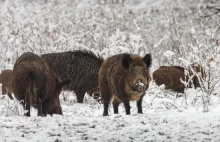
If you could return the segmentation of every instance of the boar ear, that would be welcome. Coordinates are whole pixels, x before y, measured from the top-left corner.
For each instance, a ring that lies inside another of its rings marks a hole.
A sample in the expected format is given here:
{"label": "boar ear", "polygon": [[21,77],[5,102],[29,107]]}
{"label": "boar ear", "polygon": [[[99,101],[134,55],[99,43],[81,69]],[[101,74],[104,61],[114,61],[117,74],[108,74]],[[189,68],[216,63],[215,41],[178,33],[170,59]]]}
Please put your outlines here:
{"label": "boar ear", "polygon": [[124,54],[122,58],[122,66],[127,69],[129,69],[129,67],[132,61],[132,59],[129,54]]}
{"label": "boar ear", "polygon": [[151,53],[147,54],[142,58],[142,61],[148,66],[146,67],[151,67],[152,61]]}
{"label": "boar ear", "polygon": [[71,80],[70,82],[70,79],[67,79],[61,82],[57,83],[57,88],[61,90],[63,86],[65,86],[69,84],[70,84]]}

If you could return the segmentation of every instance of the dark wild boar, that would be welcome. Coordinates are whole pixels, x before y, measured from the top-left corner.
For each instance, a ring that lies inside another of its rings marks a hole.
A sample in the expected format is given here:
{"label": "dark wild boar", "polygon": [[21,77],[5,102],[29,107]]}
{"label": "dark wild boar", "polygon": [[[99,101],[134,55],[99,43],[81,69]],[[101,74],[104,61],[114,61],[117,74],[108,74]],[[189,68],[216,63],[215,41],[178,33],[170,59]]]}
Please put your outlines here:
{"label": "dark wild boar", "polygon": [[[83,100],[86,92],[88,92],[90,95],[92,91],[90,91],[98,86],[98,72],[104,60],[101,56],[97,56],[91,52],[89,51],[85,51],[77,50],[75,51],[71,51],[58,53],[54,53],[41,55],[41,56],[45,62],[49,64],[50,68],[63,80],[69,78],[71,79],[71,83],[63,89],[65,90],[74,91],[77,97],[77,102],[79,103],[83,103]],[[96,95],[98,94],[97,92]]]}
{"label": "dark wild boar", "polygon": [[115,55],[106,59],[102,65],[99,72],[99,82],[101,93],[101,97],[104,104],[104,109],[103,116],[109,115],[108,114],[108,110],[109,104],[113,96],[114,100],[113,103],[114,113],[118,113],[118,107],[121,101],[123,103],[125,107],[126,113],[128,116],[130,113],[130,106],[129,101],[137,101],[138,114],[139,113],[143,113],[142,110],[142,100],[145,94],[146,89],[148,89],[150,81],[151,80],[149,72],[149,68],[151,65],[152,60],[151,58],[151,54],[146,54],[143,58],[137,55],[136,55],[124,53],[122,54]]}
{"label": "dark wild boar", "polygon": [[32,106],[38,109],[38,116],[45,116],[48,114],[62,114],[62,111],[59,100],[59,95],[63,86],[68,84],[71,80],[66,80],[62,82],[59,78],[49,67],[38,55],[28,52],[23,54],[22,54],[17,60],[14,66],[13,71],[13,79],[12,83],[14,91],[15,97],[19,100],[24,100],[23,106],[25,106],[25,109],[28,110],[27,116],[30,116],[30,106]]}
{"label": "dark wild boar", "polygon": [[[170,89],[176,92],[183,93],[185,88],[184,84],[180,82],[181,77],[183,80],[190,78],[187,76],[185,76],[184,69],[183,67],[177,66],[161,66],[161,67],[153,72],[153,79],[158,86],[159,86],[163,84],[165,85],[165,89]],[[188,87],[191,87],[194,85],[195,88],[200,87],[199,81],[197,77],[195,75],[192,80],[193,84],[193,85],[190,82]],[[197,72],[202,72],[202,77],[204,77],[204,73],[202,69],[198,66],[193,65],[192,68]],[[192,74],[190,70],[189,72],[190,76]]]}
{"label": "dark wild boar", "polygon": [[12,95],[13,91],[12,82],[13,71],[9,69],[5,70],[4,69],[0,75],[0,82],[2,85],[2,94],[3,96],[4,94],[5,96],[6,92],[10,99],[13,99]]}

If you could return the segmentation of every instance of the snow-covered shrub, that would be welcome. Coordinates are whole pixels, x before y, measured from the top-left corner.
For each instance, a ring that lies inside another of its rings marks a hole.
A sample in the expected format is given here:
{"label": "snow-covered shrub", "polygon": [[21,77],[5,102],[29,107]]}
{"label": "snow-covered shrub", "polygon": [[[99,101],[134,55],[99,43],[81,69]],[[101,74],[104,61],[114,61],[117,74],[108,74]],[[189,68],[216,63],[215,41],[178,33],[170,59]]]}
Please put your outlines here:
{"label": "snow-covered shrub", "polygon": [[[177,62],[180,62],[187,70],[185,71],[189,70],[192,74],[185,72],[185,74],[189,76],[190,79],[187,82],[186,79],[181,79],[182,83],[187,87],[192,78],[195,76],[197,77],[199,82],[201,86],[201,97],[203,105],[203,111],[207,112],[208,111],[209,111],[210,102],[210,98],[213,95],[219,94],[220,80],[220,76],[219,78],[220,71],[218,67],[220,64],[220,55],[219,57],[220,52],[220,48],[218,42],[219,41],[213,41],[216,43],[210,44],[198,44],[194,45],[194,43],[191,43],[187,46],[181,46],[179,51],[181,52],[179,54],[171,51],[164,52],[167,57],[170,57]],[[198,64],[201,68],[201,72],[196,72],[192,65],[194,64]],[[192,52],[186,52],[187,50]]]}
{"label": "snow-covered shrub", "polygon": [[24,115],[25,112],[22,105],[21,106],[20,102],[15,99],[13,100],[9,100],[11,99],[7,96],[3,97],[0,100],[0,115],[8,116],[15,115]]}

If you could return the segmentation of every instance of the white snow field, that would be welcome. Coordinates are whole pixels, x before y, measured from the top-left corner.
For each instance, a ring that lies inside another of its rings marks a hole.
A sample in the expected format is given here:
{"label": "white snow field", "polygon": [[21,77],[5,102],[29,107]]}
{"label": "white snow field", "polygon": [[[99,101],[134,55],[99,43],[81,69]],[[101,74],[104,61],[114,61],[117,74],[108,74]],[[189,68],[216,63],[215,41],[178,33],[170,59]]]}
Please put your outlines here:
{"label": "white snow field", "polygon": [[[220,107],[217,103],[218,98],[213,98],[211,107],[209,112],[205,113],[202,112],[199,100],[194,105],[190,104],[186,105],[184,97],[180,97],[177,99],[171,95],[163,96],[160,89],[151,85],[151,87],[144,98],[143,109],[144,114],[137,114],[137,109],[135,103],[131,102],[132,107],[131,110],[131,115],[125,115],[124,106],[121,103],[119,110],[119,114],[113,114],[113,108],[110,106],[110,115],[105,117],[102,116],[103,106],[88,96],[84,104],[80,104],[76,103],[74,95],[70,92],[65,92],[65,95],[69,95],[69,101],[62,101],[63,116],[59,115],[56,115],[44,117],[40,117],[36,116],[36,110],[32,110],[31,117],[19,116],[12,112],[18,105],[10,106],[8,101],[6,104],[7,97],[1,99],[0,108],[1,106],[0,127],[0,141],[15,141],[20,142],[31,141],[35,142],[40,141],[58,142],[60,141],[65,142],[74,141],[87,141],[89,142],[94,141],[103,142],[107,141],[111,142],[115,141],[122,142],[127,141],[131,142],[136,141],[175,141],[220,141],[220,122],[219,111]],[[193,102],[193,94],[189,94],[191,96],[188,103]],[[194,92],[192,89],[190,92]]]}

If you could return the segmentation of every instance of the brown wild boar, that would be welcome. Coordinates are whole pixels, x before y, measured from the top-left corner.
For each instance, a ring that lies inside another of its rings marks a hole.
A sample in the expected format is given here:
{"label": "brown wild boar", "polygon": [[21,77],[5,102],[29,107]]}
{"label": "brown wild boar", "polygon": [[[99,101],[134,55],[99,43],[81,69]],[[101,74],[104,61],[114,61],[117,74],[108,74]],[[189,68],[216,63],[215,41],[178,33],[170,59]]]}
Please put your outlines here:
{"label": "brown wild boar", "polygon": [[30,116],[30,106],[32,106],[38,109],[38,116],[46,116],[48,113],[52,115],[53,114],[62,114],[62,111],[59,100],[59,95],[63,86],[68,84],[71,80],[64,80],[62,83],[59,78],[49,67],[38,55],[28,52],[26,52],[19,57],[16,62],[13,69],[13,79],[12,83],[14,91],[15,97],[19,100],[24,100],[23,106],[25,106],[26,110],[28,110],[27,116]]}
{"label": "brown wild boar", "polygon": [[99,84],[101,93],[101,97],[104,105],[104,109],[103,116],[109,115],[108,114],[108,109],[112,96],[114,99],[113,103],[114,113],[118,113],[118,107],[120,102],[124,103],[125,108],[127,116],[128,115],[130,114],[130,106],[129,101],[137,101],[138,114],[139,113],[143,113],[142,110],[142,100],[145,94],[146,89],[148,89],[150,81],[151,80],[149,72],[149,68],[151,65],[152,60],[151,58],[151,54],[146,54],[143,58],[137,55],[125,53],[121,54],[120,54],[112,56],[106,59],[102,65],[99,72]]}
{"label": "brown wild boar", "polygon": [[12,95],[13,91],[12,82],[13,71],[9,69],[5,70],[4,69],[0,75],[0,82],[2,85],[2,94],[3,96],[4,94],[5,96],[6,92],[10,99],[13,99]]}
{"label": "brown wild boar", "polygon": [[[184,69],[183,67],[177,66],[161,66],[161,67],[153,72],[153,79],[158,86],[162,85],[163,84],[165,85],[165,89],[170,89],[177,92],[182,93],[184,92],[185,87],[183,83],[181,83],[180,78],[184,79],[183,80],[187,79],[188,81],[188,76],[185,76]],[[197,77],[195,75],[192,80],[194,87],[200,87],[199,81]],[[197,72],[202,72],[202,77],[204,77],[204,72],[202,71],[200,67],[193,65],[192,68]],[[192,85],[190,82],[188,87],[192,87]],[[191,71],[190,72],[189,70],[190,74],[192,74]]]}
{"label": "brown wild boar", "polygon": [[[84,96],[87,91],[90,95],[92,91],[90,91],[98,86],[98,72],[104,60],[101,56],[97,56],[93,53],[92,52],[83,50],[84,51],[78,50],[74,51],[70,51],[58,53],[45,54],[41,55],[42,59],[47,63],[48,63],[50,67],[61,79],[62,80],[69,78],[71,79],[71,83],[63,89],[65,90],[74,91],[77,97],[77,102],[79,103],[83,103]],[[98,93],[95,94],[98,95]]]}

